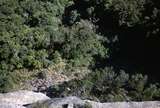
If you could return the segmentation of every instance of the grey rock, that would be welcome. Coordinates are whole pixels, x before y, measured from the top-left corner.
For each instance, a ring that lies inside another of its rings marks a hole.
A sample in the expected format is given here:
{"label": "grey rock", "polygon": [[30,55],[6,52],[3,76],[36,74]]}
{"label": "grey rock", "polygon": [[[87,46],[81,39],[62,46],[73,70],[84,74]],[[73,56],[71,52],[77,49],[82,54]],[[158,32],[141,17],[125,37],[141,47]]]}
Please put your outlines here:
{"label": "grey rock", "polygon": [[[84,105],[85,101],[84,101],[79,98],[72,96],[71,97],[59,98],[55,98],[48,100],[39,102],[28,106],[27,108],[35,108],[38,104],[38,108],[44,108],[42,107],[49,108],[73,108],[74,104],[77,104]],[[64,107],[65,106],[67,107]]]}
{"label": "grey rock", "polygon": [[139,102],[118,102],[104,103],[95,102],[87,100],[85,101],[88,102],[91,104],[92,108],[160,108],[160,102],[158,101],[153,101]]}
{"label": "grey rock", "polygon": [[81,100],[80,98],[73,96],[61,98],[55,98],[51,99],[45,95],[41,93],[32,92],[32,91],[21,90],[19,91],[9,93],[1,94],[0,95],[0,108],[86,108],[83,106],[87,103],[93,107],[91,108],[160,108],[160,101],[154,101],[136,102],[108,102],[104,103],[96,102],[88,100]]}
{"label": "grey rock", "polygon": [[[38,102],[40,103],[33,104],[27,107],[28,108],[76,108],[73,106],[81,106],[79,107],[75,107],[78,108],[86,108],[84,107],[85,103],[87,103],[93,107],[91,108],[160,108],[160,101],[154,101],[138,102],[112,102],[104,103],[96,102],[88,100],[82,100],[76,97],[66,97],[64,98],[57,98],[44,101]],[[38,107],[35,106],[38,105]]]}
{"label": "grey rock", "polygon": [[4,102],[0,103],[0,108],[26,108],[26,107],[18,105],[16,105],[12,103],[11,103]]}
{"label": "grey rock", "polygon": [[44,94],[40,93],[38,93],[34,92],[25,90],[20,90],[18,91],[17,91],[9,93],[0,94],[0,103],[6,102],[15,104],[16,105],[22,105],[29,104],[44,100],[51,99]]}

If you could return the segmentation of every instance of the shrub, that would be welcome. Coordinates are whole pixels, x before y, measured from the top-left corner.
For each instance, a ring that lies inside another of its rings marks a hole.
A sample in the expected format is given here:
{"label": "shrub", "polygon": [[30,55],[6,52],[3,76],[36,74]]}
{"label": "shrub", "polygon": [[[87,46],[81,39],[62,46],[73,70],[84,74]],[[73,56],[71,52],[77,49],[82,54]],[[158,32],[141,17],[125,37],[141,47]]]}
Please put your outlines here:
{"label": "shrub", "polygon": [[[101,20],[103,20],[103,17],[109,13],[110,11],[111,13],[109,14],[116,15],[117,19],[119,23],[119,25],[123,25],[132,26],[135,24],[140,23],[142,16],[142,11],[144,10],[144,6],[146,2],[145,0],[129,0],[131,1],[123,0],[103,0],[99,1],[95,0],[78,0],[73,2],[75,3],[69,7],[65,10],[70,12],[66,12],[66,17],[63,18],[66,18],[66,22],[69,19],[68,23],[71,24],[70,22],[75,22],[77,18],[78,20],[79,18],[80,15],[81,17],[83,19],[92,19],[97,18]],[[76,14],[71,14],[74,12],[76,12]],[[81,14],[79,15],[77,14]]]}
{"label": "shrub", "polygon": [[[94,55],[99,55],[106,56],[106,49],[102,46],[102,41],[98,39],[96,32],[91,28],[90,29],[91,24],[87,21],[82,21],[77,24],[75,24],[71,27],[64,27],[62,24],[62,15],[64,11],[66,5],[71,3],[67,0],[20,0],[22,1],[16,0],[2,0],[0,3],[0,27],[1,25],[0,32],[1,37],[0,40],[0,70],[6,70],[10,73],[14,73],[14,70],[27,68],[30,69],[37,69],[46,68],[51,65],[57,66],[56,64],[60,65],[62,62],[72,66],[82,67],[92,65],[94,60]],[[62,66],[57,68],[64,68]],[[8,74],[9,77],[11,74]],[[7,77],[4,78],[7,80]],[[0,72],[3,73],[4,71]]]}
{"label": "shrub", "polygon": [[130,76],[126,73],[123,71],[122,71],[118,74],[114,72],[112,68],[106,68],[101,70],[90,74],[83,79],[81,80],[75,80],[64,83],[61,85],[53,86],[49,89],[51,94],[49,95],[52,96],[61,97],[71,95],[78,96],[82,98],[94,100],[98,100],[102,102],[111,101],[111,102],[116,101],[136,101],[153,100],[160,96],[159,94],[160,90],[157,84],[149,84],[147,81],[147,77],[140,74],[138,74]]}
{"label": "shrub", "polygon": [[50,48],[51,44],[52,44],[51,39],[53,34],[49,30],[49,28],[52,28],[52,31],[56,31],[58,34],[59,32],[55,30],[58,28],[61,22],[60,20],[63,12],[64,8],[68,1],[66,0],[35,0],[37,1],[31,0],[1,0],[0,3],[0,36],[1,34],[0,43],[0,74],[1,86],[0,84],[1,91],[7,91],[16,83],[20,76],[18,75],[14,75],[14,70],[27,68],[31,69],[48,67],[49,65],[54,64],[54,62],[50,57],[50,53],[54,53],[55,52],[55,48]]}
{"label": "shrub", "polygon": [[86,102],[84,106],[84,108],[92,108],[92,105],[88,102]]}
{"label": "shrub", "polygon": [[96,34],[92,28],[95,28],[87,21],[83,21],[82,19],[82,21],[76,24],[75,24],[70,28],[66,28],[65,31],[65,40],[62,47],[63,48],[62,52],[65,59],[66,58],[72,64],[70,65],[77,66],[87,66],[91,64],[93,64],[93,60],[95,55],[99,55],[99,58],[108,56],[107,55],[107,49],[103,47],[102,40],[101,40],[98,38],[103,36],[101,36]]}

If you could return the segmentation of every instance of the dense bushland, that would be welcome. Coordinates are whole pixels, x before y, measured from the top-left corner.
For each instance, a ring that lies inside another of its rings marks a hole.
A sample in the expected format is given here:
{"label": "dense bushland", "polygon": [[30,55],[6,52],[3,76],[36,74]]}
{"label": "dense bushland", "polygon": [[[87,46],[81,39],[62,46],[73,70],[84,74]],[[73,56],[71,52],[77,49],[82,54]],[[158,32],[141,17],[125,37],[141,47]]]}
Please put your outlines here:
{"label": "dense bushland", "polygon": [[47,1],[41,0],[35,0],[37,1],[29,0],[21,0],[23,1],[15,0],[5,0],[0,2],[0,27],[1,25],[0,32],[1,37],[0,40],[0,64],[1,78],[2,82],[0,83],[1,88],[6,88],[4,87],[9,85],[3,81],[8,81],[12,79],[17,79],[15,78],[10,78],[14,70],[26,68],[33,69],[47,68],[48,66],[56,64],[58,58],[62,59],[69,67],[76,66],[80,67],[83,66],[88,66],[94,63],[94,56],[98,55],[102,57],[106,57],[107,49],[101,44],[103,41],[99,39],[100,35],[96,34],[93,25],[91,25],[89,21],[85,21],[83,20],[75,24],[71,27],[64,27],[62,24],[62,15],[64,12],[64,7],[68,4],[68,0],[45,0]]}
{"label": "dense bushland", "polygon": [[[137,101],[159,99],[160,95],[159,94],[158,76],[155,70],[158,69],[159,64],[155,62],[159,56],[157,52],[159,49],[160,37],[159,39],[160,27],[159,25],[160,21],[160,11],[159,2],[152,0],[76,0],[0,0],[0,77],[0,92],[5,92],[15,88],[15,84],[18,84],[22,78],[21,75],[15,72],[21,69],[28,69],[32,70],[37,69],[47,68],[62,62],[66,65],[66,68],[85,67],[92,69],[93,72],[87,77],[82,80],[77,80],[69,82],[65,85],[61,85],[64,90],[69,86],[71,90],[64,93],[60,92],[57,96],[61,94],[81,96],[87,98],[96,98],[101,101],[106,101],[139,100]],[[151,84],[150,79],[154,80],[158,84]],[[108,66],[113,66],[113,69],[105,70]],[[55,93],[59,93],[59,90],[54,89]],[[120,71],[122,70],[126,71],[126,73]],[[147,81],[147,75],[150,76]],[[145,59],[144,55],[148,56]],[[148,66],[146,68],[144,63]]]}
{"label": "dense bushland", "polygon": [[105,66],[109,64],[114,66],[119,69],[123,68],[124,69],[129,72],[138,71],[142,71],[146,74],[148,74],[157,79],[158,79],[157,73],[158,75],[159,58],[158,54],[160,40],[159,36],[160,26],[159,27],[160,19],[160,11],[159,2],[155,0],[113,0],[75,0],[73,5],[66,7],[64,18],[64,24],[71,25],[74,23],[79,21],[79,19],[86,19],[92,21],[97,27],[98,25],[97,31],[103,34],[108,40],[104,43],[105,47],[109,48],[110,57],[107,64],[105,59],[103,63],[100,61],[102,66],[106,67]]}
{"label": "dense bushland", "polygon": [[141,74],[130,75],[124,72],[125,71],[120,71],[119,73],[115,73],[113,69],[111,68],[105,68],[92,73],[85,77],[84,79],[80,80],[77,79],[69,81],[70,82],[64,82],[63,84],[59,85],[55,85],[49,88],[48,90],[48,94],[49,96],[58,97],[63,97],[72,95],[80,97],[86,99],[86,98],[89,99],[97,101],[105,102],[108,101],[112,102],[115,101],[142,101],[155,100],[159,99],[160,95],[160,91],[159,86],[158,84],[152,84],[148,82],[148,77]]}

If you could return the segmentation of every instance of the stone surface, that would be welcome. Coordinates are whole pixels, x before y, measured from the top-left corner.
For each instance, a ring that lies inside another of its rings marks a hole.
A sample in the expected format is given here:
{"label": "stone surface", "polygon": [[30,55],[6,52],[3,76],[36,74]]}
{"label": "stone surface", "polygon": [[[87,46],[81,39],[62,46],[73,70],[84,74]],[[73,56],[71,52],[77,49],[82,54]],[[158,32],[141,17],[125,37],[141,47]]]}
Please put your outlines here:
{"label": "stone surface", "polygon": [[6,102],[15,104],[20,105],[22,105],[34,103],[38,101],[40,101],[49,99],[51,99],[44,94],[40,93],[38,93],[34,92],[25,90],[19,90],[19,91],[8,93],[0,94],[0,103]]}
{"label": "stone surface", "polygon": [[22,90],[18,91],[9,93],[1,94],[0,95],[0,108],[86,108],[83,106],[87,103],[93,107],[91,108],[160,108],[160,101],[154,101],[136,102],[112,102],[104,103],[96,102],[88,100],[81,100],[80,98],[73,96],[61,98],[55,98],[51,99],[44,94],[40,93],[33,92],[31,91]]}
{"label": "stone surface", "polygon": [[27,108],[33,108],[37,106],[38,104],[39,108],[43,108],[44,106],[48,108],[63,108],[63,106],[67,106],[67,108],[73,108],[73,105],[76,104],[81,104],[79,105],[83,104],[82,105],[86,102],[76,97],[72,96],[70,97],[60,98],[56,98],[44,101],[39,102],[28,106]]}
{"label": "stone surface", "polygon": [[[160,102],[158,101],[154,101],[138,102],[118,102],[104,103],[96,102],[88,100],[82,100],[76,97],[67,97],[63,98],[57,98],[49,100],[48,100],[41,102],[38,103],[39,107],[38,108],[44,108],[45,105],[45,108],[75,108],[72,106],[77,105],[84,106],[85,103],[89,103],[92,107],[93,108],[160,108]],[[38,104],[33,104],[27,107],[28,108],[33,108]],[[62,107],[66,105],[68,107]],[[84,108],[85,107],[81,107],[79,108]],[[44,107],[40,107],[41,105]],[[76,107],[78,108],[80,107]]]}
{"label": "stone surface", "polygon": [[90,101],[86,101],[89,102],[92,106],[92,108],[160,108],[160,102],[158,101],[153,101],[139,102],[119,102],[105,103],[101,103]]}
{"label": "stone surface", "polygon": [[4,102],[0,102],[0,108],[26,108],[26,107],[19,105],[14,104],[12,103]]}

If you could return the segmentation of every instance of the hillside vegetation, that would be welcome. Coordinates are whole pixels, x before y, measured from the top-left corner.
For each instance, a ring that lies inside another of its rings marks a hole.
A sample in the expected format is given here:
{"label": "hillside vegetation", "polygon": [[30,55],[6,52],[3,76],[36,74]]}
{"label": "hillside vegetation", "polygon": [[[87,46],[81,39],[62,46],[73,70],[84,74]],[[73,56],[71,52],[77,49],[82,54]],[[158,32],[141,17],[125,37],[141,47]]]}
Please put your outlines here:
{"label": "hillside vegetation", "polygon": [[0,92],[6,92],[14,89],[16,85],[20,84],[24,77],[22,74],[28,74],[27,72],[23,73],[16,72],[24,69],[33,70],[31,77],[35,74],[35,69],[42,69],[51,67],[61,63],[63,66],[59,67],[65,70],[83,67],[90,69],[93,72],[81,80],[74,80],[61,85],[63,89],[67,89],[64,87],[71,87],[71,91],[65,91],[61,94],[61,87],[58,87],[58,91],[55,87],[51,87],[53,90],[51,94],[54,94],[55,90],[58,98],[63,95],[75,95],[82,96],[82,98],[88,98],[97,99],[101,101],[116,101],[135,100],[139,101],[144,100],[155,100],[160,99],[159,77],[157,71],[159,63],[157,63],[159,55],[158,53],[160,40],[160,2],[153,0],[0,0]]}

